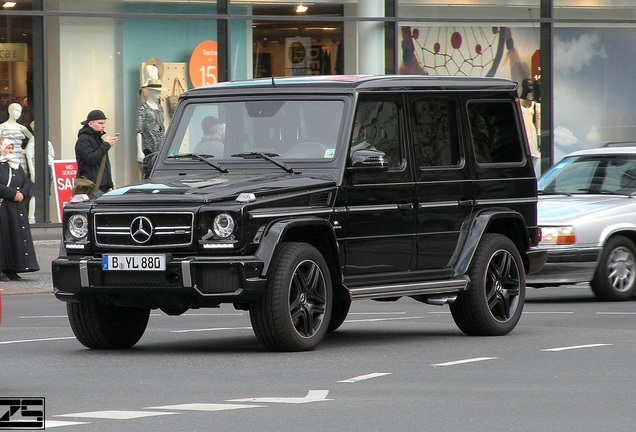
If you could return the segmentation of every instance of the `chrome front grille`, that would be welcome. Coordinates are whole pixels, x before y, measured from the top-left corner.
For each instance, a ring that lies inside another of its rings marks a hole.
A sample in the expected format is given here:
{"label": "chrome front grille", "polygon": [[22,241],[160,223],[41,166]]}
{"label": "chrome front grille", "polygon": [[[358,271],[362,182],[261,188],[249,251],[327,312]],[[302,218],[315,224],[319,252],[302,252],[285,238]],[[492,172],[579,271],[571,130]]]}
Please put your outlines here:
{"label": "chrome front grille", "polygon": [[194,212],[158,212],[136,213],[111,213],[105,212],[94,214],[94,232],[97,246],[106,247],[149,248],[182,247],[191,245],[193,240]]}

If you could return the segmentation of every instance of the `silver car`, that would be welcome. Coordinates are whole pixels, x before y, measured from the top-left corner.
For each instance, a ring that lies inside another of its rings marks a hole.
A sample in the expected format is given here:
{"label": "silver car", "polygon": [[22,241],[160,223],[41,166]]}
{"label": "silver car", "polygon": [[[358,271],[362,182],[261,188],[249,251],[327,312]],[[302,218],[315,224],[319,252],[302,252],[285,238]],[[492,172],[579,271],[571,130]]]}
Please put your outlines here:
{"label": "silver car", "polygon": [[597,297],[604,300],[619,301],[631,299],[636,294],[636,147],[614,147],[610,146],[571,153],[545,173],[539,180],[538,224],[542,230],[542,240],[540,244],[548,250],[548,260],[542,271],[528,276],[527,285],[538,288],[543,287],[588,282]]}

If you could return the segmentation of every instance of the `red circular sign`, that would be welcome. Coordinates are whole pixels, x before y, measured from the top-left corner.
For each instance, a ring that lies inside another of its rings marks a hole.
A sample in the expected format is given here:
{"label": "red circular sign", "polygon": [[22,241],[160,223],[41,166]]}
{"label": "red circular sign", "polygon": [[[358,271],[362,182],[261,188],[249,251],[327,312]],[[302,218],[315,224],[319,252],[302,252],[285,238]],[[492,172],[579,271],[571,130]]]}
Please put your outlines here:
{"label": "red circular sign", "polygon": [[191,84],[195,87],[214,84],[218,81],[218,55],[217,42],[208,40],[200,43],[192,52],[189,65],[189,73]]}

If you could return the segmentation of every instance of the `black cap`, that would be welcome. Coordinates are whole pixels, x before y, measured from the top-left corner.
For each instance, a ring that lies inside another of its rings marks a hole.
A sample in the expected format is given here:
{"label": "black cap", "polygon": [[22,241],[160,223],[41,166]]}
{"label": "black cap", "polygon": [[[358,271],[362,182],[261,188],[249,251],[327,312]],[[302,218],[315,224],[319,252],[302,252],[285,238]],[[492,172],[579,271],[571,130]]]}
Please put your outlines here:
{"label": "black cap", "polygon": [[107,118],[103,112],[104,111],[98,110],[91,110],[87,116],[86,120],[82,121],[81,124],[83,125],[87,125],[90,121],[99,120],[106,120]]}

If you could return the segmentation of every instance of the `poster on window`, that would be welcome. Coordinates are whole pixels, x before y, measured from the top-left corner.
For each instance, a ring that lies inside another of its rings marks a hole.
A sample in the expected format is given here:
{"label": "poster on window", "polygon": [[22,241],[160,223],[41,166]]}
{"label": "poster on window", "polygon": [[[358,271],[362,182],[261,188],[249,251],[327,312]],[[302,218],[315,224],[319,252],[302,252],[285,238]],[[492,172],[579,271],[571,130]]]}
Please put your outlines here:
{"label": "poster on window", "polygon": [[286,50],[285,61],[286,75],[299,76],[310,74],[309,58],[311,46],[311,38],[307,37],[295,37],[291,38],[286,38],[285,43]]}
{"label": "poster on window", "polygon": [[53,179],[55,187],[55,193],[57,213],[59,221],[62,221],[62,216],[64,207],[69,202],[72,197],[72,193],[74,182],[77,172],[77,164],[76,160],[55,160],[53,163]]}

